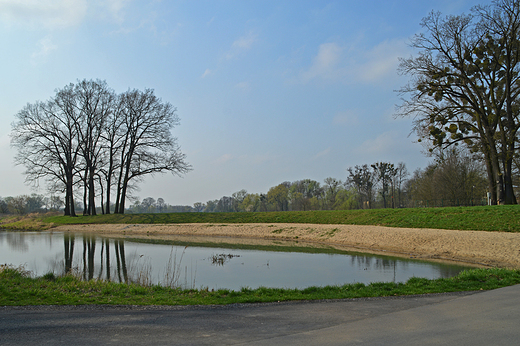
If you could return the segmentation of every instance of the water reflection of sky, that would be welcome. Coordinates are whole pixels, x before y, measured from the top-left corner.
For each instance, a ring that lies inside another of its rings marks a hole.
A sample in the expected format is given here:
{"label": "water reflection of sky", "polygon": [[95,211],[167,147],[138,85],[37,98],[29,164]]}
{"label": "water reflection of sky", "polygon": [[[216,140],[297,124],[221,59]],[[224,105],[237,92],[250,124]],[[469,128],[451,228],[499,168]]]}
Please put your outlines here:
{"label": "water reflection of sky", "polygon": [[[262,286],[268,287],[301,288],[312,286],[336,285],[358,282],[366,283],[375,282],[403,282],[412,277],[440,278],[456,275],[463,267],[450,265],[362,254],[337,254],[266,251],[152,244],[102,238],[95,236],[70,235],[62,233],[40,232],[0,232],[0,263],[4,264],[23,265],[36,275],[42,275],[50,271],[60,275],[69,269],[86,279],[95,278],[116,280],[141,280],[146,282],[167,284],[173,280],[178,286],[191,287],[226,288],[237,290],[243,287],[256,288]],[[211,257],[221,255],[226,258],[223,265],[215,264]]]}

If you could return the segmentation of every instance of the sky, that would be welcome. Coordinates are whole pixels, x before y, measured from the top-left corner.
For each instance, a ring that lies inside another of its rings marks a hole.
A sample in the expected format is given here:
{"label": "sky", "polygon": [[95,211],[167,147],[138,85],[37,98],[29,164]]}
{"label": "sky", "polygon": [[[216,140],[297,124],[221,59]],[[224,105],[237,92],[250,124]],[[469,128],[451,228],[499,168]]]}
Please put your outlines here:
{"label": "sky", "polygon": [[181,122],[172,131],[193,170],[181,177],[165,174],[146,178],[134,196],[141,198],[163,198],[169,205],[186,205],[218,199],[243,189],[251,193],[264,193],[281,182],[311,179],[322,182],[327,176],[346,181],[349,167],[383,161],[393,163],[404,162],[410,172],[425,167],[430,161],[412,131],[412,119],[395,117],[396,107],[400,102],[399,88],[405,85],[409,77],[398,74],[399,57],[407,58],[417,53],[409,47],[410,38],[421,31],[420,20],[434,10],[447,15],[469,13],[471,7],[491,1],[456,0],[343,1],[221,0],[0,0],[0,197],[34,193],[49,194],[43,183],[38,187],[25,184],[24,167],[14,165],[15,149],[10,147],[11,126],[17,113],[28,103],[48,100],[59,88],[82,79],[102,79],[118,93],[131,89],[153,88],[156,95],[175,106]]}

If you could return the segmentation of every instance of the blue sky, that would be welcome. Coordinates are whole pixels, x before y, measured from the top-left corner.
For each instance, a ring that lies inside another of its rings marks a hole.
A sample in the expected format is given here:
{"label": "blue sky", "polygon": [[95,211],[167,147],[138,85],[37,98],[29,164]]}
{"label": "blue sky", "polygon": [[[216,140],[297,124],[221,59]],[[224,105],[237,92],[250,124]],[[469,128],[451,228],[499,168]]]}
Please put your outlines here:
{"label": "blue sky", "polygon": [[131,88],[152,88],[159,97],[177,107],[181,123],[173,131],[194,170],[181,178],[167,174],[145,179],[136,195],[140,197],[164,198],[171,205],[205,202],[244,189],[252,193],[267,192],[269,188],[282,182],[310,178],[321,182],[329,176],[345,181],[348,167],[380,161],[405,162],[410,171],[425,167],[429,160],[411,132],[411,119],[394,119],[395,105],[399,103],[399,95],[394,91],[407,83],[407,78],[397,74],[398,57],[407,57],[414,53],[406,44],[412,36],[421,31],[420,22],[432,9],[447,14],[468,13],[472,6],[491,2],[466,0],[396,1],[275,1],[79,0],[0,0],[0,163],[0,197],[11,196],[34,192],[47,194],[43,186],[36,190],[24,184],[23,167],[14,167],[9,135],[14,116],[25,104],[48,99],[55,90],[79,79],[103,79],[118,93]]}

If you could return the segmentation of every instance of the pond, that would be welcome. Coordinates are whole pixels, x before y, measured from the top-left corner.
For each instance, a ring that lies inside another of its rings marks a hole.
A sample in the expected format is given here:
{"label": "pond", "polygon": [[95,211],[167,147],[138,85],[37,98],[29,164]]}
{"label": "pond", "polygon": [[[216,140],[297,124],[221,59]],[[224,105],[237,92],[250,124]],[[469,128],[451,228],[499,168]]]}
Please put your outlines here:
{"label": "pond", "polygon": [[197,237],[179,236],[165,240],[146,238],[142,239],[108,238],[97,235],[54,232],[30,232],[0,231],[0,264],[22,265],[36,277],[52,272],[57,275],[71,272],[84,279],[102,279],[120,282],[137,282],[143,284],[159,284],[172,287],[239,290],[243,287],[255,288],[262,287],[300,288],[361,282],[367,284],[373,282],[404,282],[411,277],[440,278],[451,277],[468,268],[464,266],[352,252],[332,246],[284,241],[260,241],[229,238],[202,239]]}

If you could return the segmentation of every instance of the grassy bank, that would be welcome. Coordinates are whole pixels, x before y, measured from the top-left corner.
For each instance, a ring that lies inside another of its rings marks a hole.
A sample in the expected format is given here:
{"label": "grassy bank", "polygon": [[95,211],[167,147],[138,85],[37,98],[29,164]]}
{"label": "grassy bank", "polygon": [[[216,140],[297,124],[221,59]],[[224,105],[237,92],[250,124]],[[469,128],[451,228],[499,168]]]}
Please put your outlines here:
{"label": "grassy bank", "polygon": [[301,289],[262,288],[254,289],[243,288],[239,291],[221,290],[214,291],[204,290],[184,290],[153,286],[142,286],[131,284],[120,284],[101,281],[82,281],[72,276],[56,277],[52,273],[39,278],[31,278],[21,270],[5,267],[0,272],[0,306],[39,305],[77,305],[92,304],[135,305],[204,305],[285,301],[300,300],[336,299],[409,295],[461,291],[489,290],[520,283],[520,270],[492,269],[476,269],[462,272],[456,277],[432,280],[417,278],[413,278],[404,283],[392,283],[352,284],[340,286],[312,287]]}
{"label": "grassy bank", "polygon": [[54,226],[52,222],[47,221],[48,218],[57,216],[56,213],[41,214],[35,213],[27,215],[8,215],[0,217],[0,229],[6,229],[29,230],[46,230]]}
{"label": "grassy bank", "polygon": [[36,216],[23,219],[0,220],[0,227],[14,229],[37,230],[47,229],[57,225],[70,224],[87,224],[92,223],[101,224],[105,223],[110,224],[120,223],[135,224],[204,223],[226,224],[231,223],[295,223],[377,225],[393,227],[427,228],[442,229],[520,232],[520,205],[509,206],[460,207],[428,208],[384,209],[339,211],[304,211],[245,213],[190,213],[105,215],[69,217],[52,215]]}

